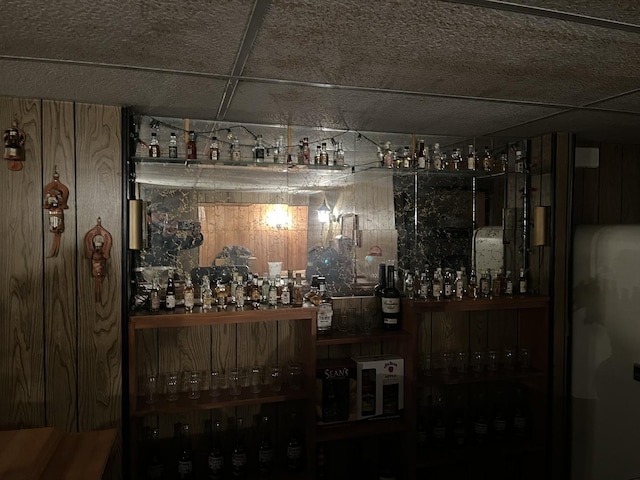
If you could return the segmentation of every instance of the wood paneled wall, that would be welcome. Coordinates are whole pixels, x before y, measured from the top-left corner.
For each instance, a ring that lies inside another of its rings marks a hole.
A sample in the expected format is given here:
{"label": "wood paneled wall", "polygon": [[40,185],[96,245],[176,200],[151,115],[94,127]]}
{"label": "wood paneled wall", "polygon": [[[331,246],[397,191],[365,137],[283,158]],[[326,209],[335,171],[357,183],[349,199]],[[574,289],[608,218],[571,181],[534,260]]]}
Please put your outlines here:
{"label": "wood paneled wall", "polygon": [[[0,164],[1,200],[5,207],[0,219],[0,259],[1,263],[0,324],[0,379],[4,386],[0,391],[0,428],[17,428],[53,426],[65,431],[81,431],[121,426],[121,338],[122,165],[121,150],[121,113],[118,107],[0,97],[0,127],[7,129],[15,118],[27,135],[24,169],[15,173]],[[70,190],[69,209],[64,211],[65,228],[58,257],[47,258],[53,236],[49,233],[46,212],[42,207],[42,187],[52,180],[55,167],[61,180]],[[94,282],[89,261],[84,257],[83,240],[85,233],[95,225],[98,217],[114,238],[101,302],[94,301]],[[120,471],[118,446],[111,467],[113,478],[118,478]]]}

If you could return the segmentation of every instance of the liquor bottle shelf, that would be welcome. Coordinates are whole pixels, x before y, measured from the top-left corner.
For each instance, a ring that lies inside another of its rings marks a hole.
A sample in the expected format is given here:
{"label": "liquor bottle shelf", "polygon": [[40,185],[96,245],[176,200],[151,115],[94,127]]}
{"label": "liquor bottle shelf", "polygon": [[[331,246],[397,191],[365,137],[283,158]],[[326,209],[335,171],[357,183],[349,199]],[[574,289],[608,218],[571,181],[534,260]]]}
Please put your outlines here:
{"label": "liquor bottle shelf", "polygon": [[336,172],[351,171],[352,165],[330,165],[298,164],[284,163],[245,161],[233,161],[229,159],[214,161],[203,158],[192,159],[165,157],[132,156],[133,162],[140,163],[170,165],[179,165],[191,167],[212,168],[244,168],[248,167],[265,168],[269,168],[279,170],[286,172],[287,169],[305,170],[303,169],[313,170],[336,171]]}
{"label": "liquor bottle shelf", "polygon": [[139,417],[160,414],[172,414],[183,413],[196,410],[208,410],[245,405],[254,405],[302,400],[310,398],[312,394],[304,389],[294,390],[283,387],[282,391],[276,392],[269,390],[264,390],[258,393],[250,393],[248,388],[244,388],[241,395],[230,395],[227,390],[223,390],[219,396],[215,397],[209,396],[207,391],[203,391],[198,399],[188,399],[186,392],[181,393],[178,399],[172,402],[160,397],[154,404],[147,404],[145,398],[140,395],[137,399],[136,408],[132,415]]}
{"label": "liquor bottle shelf", "polygon": [[481,374],[477,374],[470,372],[461,375],[457,374],[446,374],[440,371],[436,371],[430,376],[421,375],[418,380],[418,386],[450,385],[495,382],[506,382],[522,380],[526,379],[544,377],[543,372],[533,369],[519,370],[508,371],[502,370],[494,372],[485,372]]}
{"label": "liquor bottle shelf", "polygon": [[414,309],[417,313],[440,312],[450,312],[459,311],[463,312],[480,311],[519,310],[541,308],[547,307],[550,297],[537,295],[516,295],[512,297],[502,297],[471,299],[465,298],[461,300],[424,300],[420,299],[412,300],[405,299],[406,307]]}
{"label": "liquor bottle shelf", "polygon": [[316,344],[318,346],[343,345],[348,344],[373,343],[388,340],[394,340],[407,341],[412,339],[411,335],[407,332],[403,330],[396,331],[374,330],[372,333],[368,334],[359,333],[355,334],[344,333],[336,331],[331,332],[330,334],[317,337]]}
{"label": "liquor bottle shelf", "polygon": [[318,424],[316,432],[318,442],[364,437],[375,435],[382,435],[390,433],[405,432],[409,431],[410,427],[404,417],[400,416],[389,417],[357,421],[344,422],[333,424]]}
{"label": "liquor bottle shelf", "polygon": [[315,320],[316,308],[293,308],[251,309],[215,311],[217,310],[203,311],[199,306],[192,312],[186,313],[183,308],[178,308],[174,311],[168,311],[164,310],[156,313],[142,312],[132,312],[129,317],[129,324],[136,329],[200,326],[218,324],[233,324],[246,323],[269,322],[285,320]]}

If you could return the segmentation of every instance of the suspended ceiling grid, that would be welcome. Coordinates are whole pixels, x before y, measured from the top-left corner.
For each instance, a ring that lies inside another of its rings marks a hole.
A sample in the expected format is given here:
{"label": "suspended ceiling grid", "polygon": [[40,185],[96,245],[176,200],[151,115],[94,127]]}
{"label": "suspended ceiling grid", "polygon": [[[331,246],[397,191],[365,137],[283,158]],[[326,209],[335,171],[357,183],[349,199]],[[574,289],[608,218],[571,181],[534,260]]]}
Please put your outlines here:
{"label": "suspended ceiling grid", "polygon": [[555,130],[575,131],[581,139],[637,142],[640,125],[640,12],[635,2],[520,0],[512,2],[489,0],[436,1],[428,0],[363,1],[359,0],[187,0],[179,2],[152,0],[123,3],[117,0],[89,1],[4,0],[3,11],[13,13],[11,27],[0,30],[0,94],[129,106],[154,115],[256,123],[309,125],[366,131],[443,134],[466,136],[531,136]]}

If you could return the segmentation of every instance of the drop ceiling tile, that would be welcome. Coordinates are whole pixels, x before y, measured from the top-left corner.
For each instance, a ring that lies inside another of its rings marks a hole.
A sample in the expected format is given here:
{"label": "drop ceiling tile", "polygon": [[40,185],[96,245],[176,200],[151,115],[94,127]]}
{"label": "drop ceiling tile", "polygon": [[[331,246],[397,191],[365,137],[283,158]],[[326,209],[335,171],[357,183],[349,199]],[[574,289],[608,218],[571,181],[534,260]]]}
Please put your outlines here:
{"label": "drop ceiling tile", "polygon": [[84,61],[230,74],[253,7],[253,0],[226,0],[222,2],[203,0],[146,0],[142,2],[122,2],[118,0],[64,0],[49,2],[38,0],[5,0],[2,7],[4,13],[15,12],[19,13],[11,22],[11,28],[0,29],[0,44],[4,45],[2,53],[20,56]]}
{"label": "drop ceiling tile", "polygon": [[496,134],[517,137],[530,137],[551,132],[574,132],[580,141],[640,144],[640,115],[626,114],[611,112],[572,111],[500,131]]}
{"label": "drop ceiling tile", "polygon": [[409,132],[468,137],[480,135],[559,111],[553,108],[470,100],[436,98],[399,94],[382,94],[377,92],[246,82],[240,82],[225,121],[247,121],[256,123],[306,125],[331,128],[389,132]]}
{"label": "drop ceiling tile", "polygon": [[348,85],[567,104],[581,104],[635,88],[640,74],[640,35],[551,19],[433,0],[406,0],[402,2],[363,2],[359,0],[343,0],[303,1],[273,0],[243,73],[248,76]]}
{"label": "drop ceiling tile", "polygon": [[640,11],[636,2],[625,0],[608,0],[604,2],[600,0],[515,0],[510,3],[521,5],[591,17],[614,21],[640,25]]}
{"label": "drop ceiling tile", "polygon": [[144,112],[159,115],[196,118],[214,118],[221,100],[226,81],[201,77],[117,69],[83,66],[83,67],[55,64],[0,60],[0,70],[12,73],[0,76],[0,94],[8,96],[29,97],[126,106],[131,106]]}

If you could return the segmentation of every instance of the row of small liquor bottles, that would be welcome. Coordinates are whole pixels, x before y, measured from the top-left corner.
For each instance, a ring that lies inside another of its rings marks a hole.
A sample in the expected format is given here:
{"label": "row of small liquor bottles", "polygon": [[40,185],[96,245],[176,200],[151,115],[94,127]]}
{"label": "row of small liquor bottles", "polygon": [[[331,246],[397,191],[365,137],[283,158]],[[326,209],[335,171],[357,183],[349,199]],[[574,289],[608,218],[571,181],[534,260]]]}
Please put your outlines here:
{"label": "row of small liquor bottles", "polygon": [[[382,297],[385,289],[390,284],[395,289],[395,284],[398,284],[398,294],[413,300],[455,300],[502,297],[501,296],[511,297],[517,294],[527,294],[528,283],[525,269],[520,269],[519,276],[515,281],[510,271],[506,271],[506,276],[501,268],[493,276],[490,269],[484,270],[479,278],[474,269],[468,277],[465,266],[456,271],[450,268],[443,269],[439,267],[431,274],[428,268],[421,273],[418,268],[413,272],[406,271],[399,274],[397,280],[395,276],[394,267],[381,264],[379,266],[378,282],[374,288],[374,294]],[[391,279],[387,271],[390,267],[392,272]]]}
{"label": "row of small liquor bottles", "polygon": [[427,406],[419,409],[417,429],[417,439],[418,451],[424,453],[443,448],[459,448],[476,445],[480,446],[505,442],[527,441],[531,438],[532,423],[530,401],[524,387],[518,384],[505,388],[501,387],[488,390],[483,387],[469,392],[453,389],[448,392],[438,392],[433,396],[428,397]]}
{"label": "row of small liquor bottles", "polygon": [[[276,478],[281,471],[298,472],[303,470],[305,457],[303,434],[298,425],[295,412],[291,417],[290,424],[282,445],[274,440],[277,431],[271,423],[271,417],[264,415],[251,429],[240,416],[236,419],[229,417],[231,428],[225,432],[220,421],[213,422],[213,428],[210,420],[205,422],[204,439],[193,437],[189,423],[174,423],[174,437],[170,443],[160,441],[159,429],[146,427],[138,461],[141,475],[148,480],[166,480],[170,479],[191,480],[207,479],[212,480],[256,478]],[[255,436],[255,441],[250,440]]]}
{"label": "row of small liquor bottles", "polygon": [[301,274],[290,273],[287,277],[276,276],[271,278],[265,274],[262,278],[253,273],[245,282],[243,274],[234,275],[232,281],[228,283],[218,279],[213,287],[208,276],[203,275],[201,285],[195,286],[190,275],[186,274],[183,283],[179,288],[177,276],[173,271],[169,271],[166,289],[162,290],[158,277],[154,278],[148,295],[148,307],[151,312],[158,312],[163,302],[165,310],[172,311],[178,306],[184,308],[186,312],[193,312],[195,307],[201,307],[203,311],[220,310],[235,308],[242,309],[248,307],[259,309],[264,307],[315,306],[331,301],[324,276],[313,275],[310,283],[303,282]]}
{"label": "row of small liquor bottles", "polygon": [[[279,136],[272,147],[266,147],[262,135],[257,135],[252,150],[251,158],[244,158],[238,137],[234,135],[227,154],[221,153],[220,142],[216,136],[210,138],[209,146],[199,155],[195,131],[190,131],[185,150],[185,160],[205,159],[214,162],[227,160],[234,163],[245,162],[332,166],[345,166],[345,152],[342,142],[337,142],[334,150],[328,150],[326,141],[317,145],[313,154],[308,137],[304,137],[299,143],[297,151],[291,154],[283,136]],[[408,146],[394,149],[389,141],[382,147],[378,147],[378,162],[379,167],[431,170],[468,170],[472,171],[479,170],[490,173],[508,171],[508,154],[503,152],[494,157],[489,147],[485,147],[483,155],[479,155],[473,144],[468,146],[466,157],[461,148],[454,148],[448,152],[441,149],[439,143],[435,143],[431,148],[419,139],[417,144],[413,149]],[[148,155],[152,158],[161,158],[163,152],[156,133],[152,132],[152,137],[148,147]],[[521,150],[515,150],[514,172],[524,172],[526,160]],[[168,148],[168,158],[178,158],[177,135],[171,132]]]}

